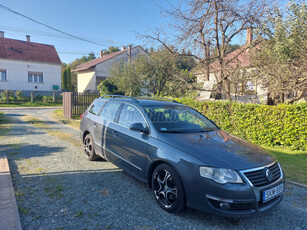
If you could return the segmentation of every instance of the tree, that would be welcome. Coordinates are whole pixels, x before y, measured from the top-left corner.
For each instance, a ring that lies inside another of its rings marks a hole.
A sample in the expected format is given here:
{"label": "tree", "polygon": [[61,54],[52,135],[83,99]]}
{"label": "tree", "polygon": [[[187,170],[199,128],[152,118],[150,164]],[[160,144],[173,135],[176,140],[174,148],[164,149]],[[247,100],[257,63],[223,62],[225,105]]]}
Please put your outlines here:
{"label": "tree", "polygon": [[307,8],[304,2],[297,2],[291,1],[282,12],[277,6],[267,19],[261,31],[267,39],[262,45],[260,50],[254,55],[254,61],[257,67],[255,73],[261,84],[268,89],[269,96],[270,96],[274,103],[292,103],[292,102],[300,99],[307,90]]}
{"label": "tree", "polygon": [[107,78],[98,85],[97,88],[100,92],[101,95],[112,95],[117,94],[118,96],[118,94],[122,95],[123,93],[119,91],[118,90],[117,86],[111,82],[109,78]]}
{"label": "tree", "polygon": [[151,93],[158,96],[169,96],[178,97],[190,93],[190,88],[186,85],[192,85],[196,80],[194,76],[189,72],[195,65],[195,61],[192,57],[175,56],[173,55],[165,49],[160,49],[156,51],[151,50],[149,55],[141,55],[132,62],[126,63],[121,62],[114,65],[111,70],[109,81],[117,87],[119,91],[121,91],[130,96],[132,95],[136,96],[141,94],[141,88],[147,89]]}
{"label": "tree", "polygon": [[104,55],[113,53],[121,50],[117,47],[111,46],[106,50],[103,50],[103,53]]}
{"label": "tree", "polygon": [[66,69],[67,73],[67,89],[68,91],[72,91],[71,75],[71,71],[69,65]]}
{"label": "tree", "polygon": [[125,95],[130,96],[139,96],[142,84],[141,80],[137,74],[135,70],[134,65],[131,63],[118,62],[120,63],[114,63],[110,71],[109,78],[110,83],[114,85],[118,88],[118,90],[123,92]]}
{"label": "tree", "polygon": [[62,76],[62,90],[67,90],[68,79],[67,72],[67,68],[66,68],[63,73]]}
{"label": "tree", "polygon": [[[174,35],[176,43],[179,47],[190,48],[193,52],[187,56],[193,56],[198,62],[198,69],[203,70],[208,80],[209,78],[210,64],[214,61],[218,61],[219,67],[219,74],[216,75],[217,85],[217,90],[216,99],[220,99],[222,94],[223,88],[228,99],[230,99],[230,88],[228,80],[229,75],[225,73],[225,66],[233,60],[226,60],[225,57],[228,52],[229,46],[235,37],[241,35],[244,31],[250,27],[258,27],[261,23],[261,18],[265,15],[265,10],[268,5],[267,0],[256,0],[246,1],[230,0],[226,1],[216,0],[186,0],[181,2],[178,6],[172,6],[168,9],[162,8],[163,12],[174,20],[169,29],[172,31],[176,31]],[[162,32],[159,30],[153,35],[145,35],[144,37],[160,42],[164,46],[173,54],[172,50],[168,48],[169,44]],[[216,52],[212,52],[214,49]]]}

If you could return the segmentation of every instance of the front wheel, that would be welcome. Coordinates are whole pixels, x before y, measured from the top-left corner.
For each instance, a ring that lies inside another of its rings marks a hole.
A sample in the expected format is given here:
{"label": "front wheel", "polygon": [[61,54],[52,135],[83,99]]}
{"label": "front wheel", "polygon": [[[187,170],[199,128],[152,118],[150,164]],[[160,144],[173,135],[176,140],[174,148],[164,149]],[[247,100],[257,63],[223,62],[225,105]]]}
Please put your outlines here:
{"label": "front wheel", "polygon": [[154,171],[152,177],[152,189],[156,200],[160,207],[165,210],[172,213],[177,213],[185,208],[185,196],[183,186],[179,176],[174,169],[170,166],[166,164],[160,164]]}
{"label": "front wheel", "polygon": [[84,149],[86,158],[90,161],[93,161],[99,159],[99,157],[100,156],[96,155],[94,148],[93,140],[91,134],[87,134],[85,138],[84,139]]}

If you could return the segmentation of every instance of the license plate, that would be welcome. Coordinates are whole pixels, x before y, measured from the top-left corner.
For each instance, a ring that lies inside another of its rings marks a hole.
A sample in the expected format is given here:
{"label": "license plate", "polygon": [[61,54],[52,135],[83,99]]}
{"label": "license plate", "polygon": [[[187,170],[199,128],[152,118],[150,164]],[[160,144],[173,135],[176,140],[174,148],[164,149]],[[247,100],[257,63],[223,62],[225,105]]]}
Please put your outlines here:
{"label": "license plate", "polygon": [[266,202],[276,197],[277,196],[281,195],[283,192],[284,185],[282,184],[279,185],[273,188],[263,191],[263,202]]}

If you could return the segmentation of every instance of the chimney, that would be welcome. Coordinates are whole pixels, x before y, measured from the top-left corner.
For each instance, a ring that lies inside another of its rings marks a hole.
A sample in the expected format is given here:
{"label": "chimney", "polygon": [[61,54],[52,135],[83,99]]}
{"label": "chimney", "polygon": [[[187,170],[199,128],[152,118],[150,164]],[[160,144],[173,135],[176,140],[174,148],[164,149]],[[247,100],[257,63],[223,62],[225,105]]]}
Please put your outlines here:
{"label": "chimney", "polygon": [[121,51],[124,51],[125,50],[125,46],[122,46],[121,49]]}
{"label": "chimney", "polygon": [[246,44],[248,45],[252,45],[251,44],[253,40],[253,28],[252,27],[248,27],[247,30]]}
{"label": "chimney", "polygon": [[4,38],[4,31],[0,31],[0,38]]}
{"label": "chimney", "polygon": [[103,51],[101,49],[100,54],[100,58],[103,57]]}
{"label": "chimney", "polygon": [[131,59],[131,45],[128,45],[128,60],[130,63]]}
{"label": "chimney", "polygon": [[26,41],[29,42],[30,42],[30,35],[26,35]]}

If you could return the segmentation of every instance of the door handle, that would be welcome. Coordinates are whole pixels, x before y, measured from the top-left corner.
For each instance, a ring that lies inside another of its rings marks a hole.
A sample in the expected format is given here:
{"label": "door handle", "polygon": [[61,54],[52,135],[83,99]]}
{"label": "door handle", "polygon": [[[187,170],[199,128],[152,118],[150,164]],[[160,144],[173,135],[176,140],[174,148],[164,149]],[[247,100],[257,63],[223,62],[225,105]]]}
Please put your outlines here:
{"label": "door handle", "polygon": [[97,127],[97,123],[93,122],[95,123],[93,125],[95,129]]}
{"label": "door handle", "polygon": [[113,130],[111,131],[114,137],[117,137],[119,134],[117,131]]}

